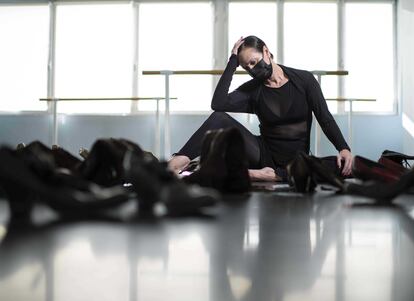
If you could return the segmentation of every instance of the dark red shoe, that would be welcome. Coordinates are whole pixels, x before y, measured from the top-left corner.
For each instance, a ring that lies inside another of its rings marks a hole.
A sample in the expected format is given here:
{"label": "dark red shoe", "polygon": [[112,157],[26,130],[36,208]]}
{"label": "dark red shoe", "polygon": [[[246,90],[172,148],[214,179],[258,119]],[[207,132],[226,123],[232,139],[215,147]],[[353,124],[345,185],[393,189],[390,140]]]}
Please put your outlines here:
{"label": "dark red shoe", "polygon": [[382,154],[380,159],[382,158],[386,158],[393,161],[398,164],[406,168],[406,169],[410,169],[411,167],[409,163],[408,164],[408,160],[414,160],[414,156],[412,156],[397,152],[388,150],[384,150]]}
{"label": "dark red shoe", "polygon": [[402,165],[386,157],[381,156],[381,157],[378,161],[379,163],[383,165],[390,170],[391,170],[400,176],[401,176],[409,170],[410,169],[406,168]]}
{"label": "dark red shoe", "polygon": [[403,173],[395,168],[390,168],[382,164],[359,156],[355,156],[353,160],[352,168],[352,172],[355,177],[365,181],[373,180],[382,182],[387,183],[394,183],[398,181],[401,177]]}

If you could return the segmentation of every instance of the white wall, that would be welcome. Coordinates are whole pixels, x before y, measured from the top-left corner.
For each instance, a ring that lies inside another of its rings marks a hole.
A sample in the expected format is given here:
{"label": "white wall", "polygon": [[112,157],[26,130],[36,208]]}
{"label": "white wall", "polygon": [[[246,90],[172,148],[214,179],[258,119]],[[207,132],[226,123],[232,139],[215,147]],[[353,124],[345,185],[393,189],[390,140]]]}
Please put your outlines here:
{"label": "white wall", "polygon": [[[138,143],[146,150],[154,150],[154,141],[155,119],[153,114],[147,115],[125,116],[95,116],[67,115],[59,119],[59,145],[76,154],[80,147],[90,148],[91,144],[99,137],[122,137],[130,139]],[[372,159],[377,160],[384,149],[389,149],[402,152],[402,135],[401,118],[397,115],[386,116],[370,115],[355,115],[353,121],[353,153]],[[40,114],[38,115],[0,115],[0,144],[6,144],[13,147],[20,142],[28,143],[34,140],[39,140],[48,145],[52,144],[52,120],[50,115]],[[177,152],[195,130],[199,127],[208,116],[208,114],[189,115],[185,114],[173,114],[171,118],[172,152]],[[321,156],[335,155],[337,152],[324,135],[321,140],[320,151]],[[334,116],[346,139],[348,135],[346,116]],[[254,119],[249,127],[254,134],[259,134],[257,123]],[[233,114],[236,118],[246,126],[246,116],[242,114]],[[312,131],[311,150],[314,142]]]}
{"label": "white wall", "polygon": [[403,152],[411,154],[414,154],[414,0],[400,0],[398,4],[398,34],[400,82],[402,109],[403,141]]}

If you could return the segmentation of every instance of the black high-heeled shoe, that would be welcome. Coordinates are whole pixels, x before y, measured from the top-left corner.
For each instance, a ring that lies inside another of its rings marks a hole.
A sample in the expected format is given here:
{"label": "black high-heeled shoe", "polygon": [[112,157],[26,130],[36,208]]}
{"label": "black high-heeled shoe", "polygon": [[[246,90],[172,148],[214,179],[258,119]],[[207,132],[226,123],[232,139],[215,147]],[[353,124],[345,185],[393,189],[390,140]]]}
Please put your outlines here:
{"label": "black high-heeled shoe", "polygon": [[125,156],[123,165],[125,173],[125,179],[132,184],[132,188],[136,193],[140,210],[145,213],[152,213],[155,204],[159,202],[165,205],[169,215],[178,215],[198,213],[202,208],[214,206],[220,200],[217,191],[204,189],[191,184],[186,184],[177,178],[173,172],[169,170],[167,162],[160,162],[153,156],[146,154],[139,156],[131,152],[127,152]]}
{"label": "black high-heeled shoe", "polygon": [[223,192],[240,193],[248,191],[251,187],[251,184],[248,172],[248,165],[244,142],[243,138],[240,132],[237,128],[227,128],[207,132],[203,140],[200,158],[200,168],[189,176],[182,178],[185,182],[198,184],[204,187],[211,187]]}
{"label": "black high-heeled shoe", "polygon": [[224,153],[224,149],[216,147],[218,141],[223,139],[218,136],[225,130],[221,129],[220,130],[208,131],[205,135],[203,139],[200,156],[200,161],[198,170],[187,176],[182,179],[185,182],[191,184],[197,184],[203,187],[211,187],[224,192],[225,179],[227,178],[227,171]]}
{"label": "black high-heeled shoe", "polygon": [[[315,176],[317,182],[321,183],[325,183],[337,188],[341,191],[344,189],[344,180],[340,175],[336,174],[329,168],[325,165],[324,164],[322,159],[314,156],[307,156],[306,160],[307,160],[310,167]],[[344,162],[342,162],[342,167],[344,164]]]}
{"label": "black high-heeled shoe", "polygon": [[[94,143],[87,158],[81,164],[78,169],[83,178],[102,186],[111,187],[111,186],[123,184],[123,169],[122,165],[123,159],[128,148],[114,139],[97,139]],[[142,155],[142,150],[134,150],[135,151]]]}
{"label": "black high-heeled shoe", "polygon": [[24,154],[18,153],[6,147],[0,148],[0,184],[5,191],[8,199],[12,215],[15,216],[28,218],[34,202],[42,202],[57,212],[62,215],[72,215],[79,216],[96,212],[100,210],[120,205],[129,199],[129,195],[123,187],[116,187],[104,189],[95,184],[86,182],[69,174],[61,174],[56,171],[55,167],[48,157],[39,157],[34,153],[30,153],[28,149]]}
{"label": "black high-heeled shoe", "polygon": [[17,148],[16,152],[24,154],[26,153],[33,154],[40,157],[48,157],[50,161],[52,161],[55,167],[55,168],[59,168],[66,169],[73,173],[77,173],[77,170],[82,161],[64,149],[54,144],[51,149],[39,141],[34,141],[25,146],[21,146]]}
{"label": "black high-heeled shoe", "polygon": [[341,177],[334,173],[331,169],[324,165],[323,160],[314,156],[308,155],[302,152],[298,153],[293,161],[287,165],[289,183],[295,187],[296,191],[301,192],[310,192],[314,191],[318,183],[326,183],[331,185],[339,189],[340,191],[344,189],[344,181]]}
{"label": "black high-heeled shoe", "polygon": [[244,140],[239,130],[234,127],[223,134],[227,137],[224,138],[227,143],[227,147],[226,151],[225,156],[226,165],[228,172],[227,178],[225,184],[226,191],[233,193],[241,193],[249,191],[251,187],[251,182],[248,171],[248,163]]}
{"label": "black high-heeled shoe", "polygon": [[290,186],[294,187],[296,191],[302,193],[306,193],[314,191],[316,186],[316,182],[313,176],[310,168],[306,160],[306,153],[298,153],[295,158],[295,159],[290,162],[286,167],[287,172],[288,176],[288,182]]}

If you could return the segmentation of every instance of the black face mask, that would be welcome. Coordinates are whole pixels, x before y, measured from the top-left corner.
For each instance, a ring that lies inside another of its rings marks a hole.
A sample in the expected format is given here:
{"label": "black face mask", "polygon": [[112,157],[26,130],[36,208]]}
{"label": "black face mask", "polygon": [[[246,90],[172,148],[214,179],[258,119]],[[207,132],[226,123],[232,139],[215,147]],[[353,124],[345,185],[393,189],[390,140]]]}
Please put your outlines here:
{"label": "black face mask", "polygon": [[271,77],[271,76],[273,72],[272,64],[267,64],[262,58],[252,69],[248,69],[247,71],[252,77],[261,81],[264,81]]}

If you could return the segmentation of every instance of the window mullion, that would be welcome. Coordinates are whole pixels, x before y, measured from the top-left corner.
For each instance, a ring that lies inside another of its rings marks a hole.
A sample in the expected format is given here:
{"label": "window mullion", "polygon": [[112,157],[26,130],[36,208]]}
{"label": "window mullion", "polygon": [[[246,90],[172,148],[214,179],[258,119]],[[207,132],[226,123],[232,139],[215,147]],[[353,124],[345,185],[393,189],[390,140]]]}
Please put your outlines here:
{"label": "window mullion", "polygon": [[[48,61],[47,94],[47,98],[55,98],[55,60],[56,38],[56,5],[53,1],[49,1],[49,15],[50,19],[49,24],[49,48]],[[57,134],[58,136],[57,127],[57,102],[48,102],[48,112],[53,114],[53,124],[52,143],[57,145]]]}
{"label": "window mullion", "polygon": [[[221,69],[225,67],[228,59],[230,55],[228,47],[228,43],[229,29],[228,23],[229,17],[228,0],[214,0],[213,3],[213,53],[213,69]],[[219,79],[218,77],[213,77],[212,86],[213,92],[215,88]]]}
{"label": "window mullion", "polygon": [[[55,44],[56,36],[56,6],[51,0],[49,3],[49,14],[50,18],[49,25],[49,35],[48,64],[47,68],[48,72],[47,91],[47,97],[50,98],[55,97],[55,50],[56,42]],[[49,103],[49,112],[51,109],[51,103]]]}
{"label": "window mullion", "polygon": [[284,1],[286,0],[277,0],[277,59],[278,63],[283,64],[284,64]]}
{"label": "window mullion", "polygon": [[399,70],[398,45],[397,47],[398,39],[398,22],[397,13],[398,15],[397,2],[393,1],[392,5],[393,13],[393,45],[394,67],[394,72],[393,76],[394,80],[394,91],[393,108],[393,112],[397,114],[401,113],[400,112],[401,106],[400,100],[401,98],[398,76],[399,78]]}
{"label": "window mullion", "polygon": [[[132,65],[133,69],[132,74],[132,97],[138,97],[139,89],[138,90],[139,64],[139,4],[136,0],[132,1],[133,19],[132,23],[134,27],[132,30],[133,34],[133,60]],[[130,112],[135,114],[138,110],[138,105],[136,101],[132,101],[131,104]]]}
{"label": "window mullion", "polygon": [[[344,0],[338,0],[337,5],[337,19],[338,25],[337,23],[338,55],[338,70],[345,70],[345,5]],[[345,80],[346,80],[344,76],[338,76],[338,97],[345,97]],[[337,102],[337,111],[339,115],[345,113],[345,102]]]}

